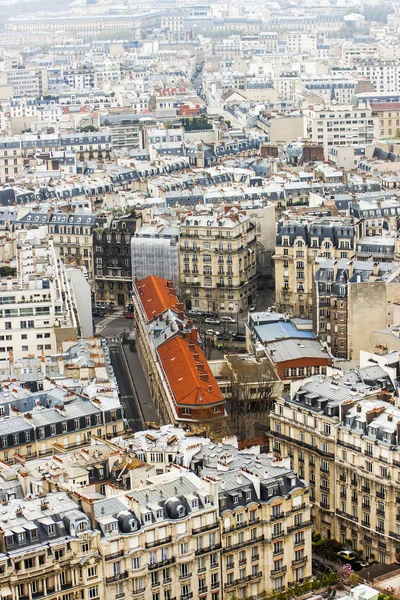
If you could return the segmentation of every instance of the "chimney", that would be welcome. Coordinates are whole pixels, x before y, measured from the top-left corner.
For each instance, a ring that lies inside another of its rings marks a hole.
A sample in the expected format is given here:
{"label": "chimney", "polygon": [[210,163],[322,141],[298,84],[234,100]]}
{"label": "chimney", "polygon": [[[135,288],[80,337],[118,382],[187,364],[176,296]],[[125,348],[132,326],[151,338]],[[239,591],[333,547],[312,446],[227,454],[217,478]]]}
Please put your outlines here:
{"label": "chimney", "polygon": [[333,280],[336,281],[338,269],[337,260],[335,260],[333,264],[334,269]]}
{"label": "chimney", "polygon": [[354,262],[352,261],[350,261],[348,267],[349,275],[349,279],[353,276],[354,272]]}
{"label": "chimney", "polygon": [[237,481],[238,485],[242,485],[243,483],[243,478],[241,473],[240,472],[237,476]]}
{"label": "chimney", "polygon": [[340,405],[340,412],[341,414],[340,419],[343,424],[346,415],[352,407],[355,405],[355,401],[350,399],[345,401]]}
{"label": "chimney", "polygon": [[373,266],[373,275],[375,276],[379,276],[379,265],[376,261]]}

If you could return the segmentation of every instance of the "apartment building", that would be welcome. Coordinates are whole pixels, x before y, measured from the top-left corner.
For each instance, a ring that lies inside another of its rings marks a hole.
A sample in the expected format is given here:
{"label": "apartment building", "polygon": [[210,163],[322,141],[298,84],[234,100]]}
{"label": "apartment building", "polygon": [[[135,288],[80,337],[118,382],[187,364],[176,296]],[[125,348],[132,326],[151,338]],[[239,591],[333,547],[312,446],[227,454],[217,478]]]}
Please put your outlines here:
{"label": "apartment building", "polygon": [[376,137],[395,137],[400,129],[400,102],[379,102],[370,104],[373,112],[373,116],[376,117]]}
{"label": "apartment building", "polygon": [[22,242],[17,254],[17,276],[1,280],[0,288],[0,331],[0,359],[12,355],[13,360],[41,355],[45,357],[56,353],[64,340],[83,335],[89,337],[93,334],[91,313],[90,288],[82,272],[77,269],[66,269],[57,255],[52,241],[35,242],[28,239]]}
{"label": "apartment building", "polygon": [[141,214],[139,210],[113,217],[107,221],[99,216],[96,220],[96,227],[93,234],[94,270],[94,295],[97,303],[113,303],[119,306],[125,306],[129,303],[132,289],[132,259],[131,248],[132,238],[141,222]]}
{"label": "apartment building", "polygon": [[360,238],[365,236],[388,235],[394,235],[397,231],[397,224],[400,213],[400,202],[390,193],[382,193],[378,194],[373,194],[369,196],[358,198],[349,203],[349,214],[356,220],[357,224],[358,235]]}
{"label": "apartment building", "polygon": [[212,212],[205,214],[188,215],[182,218],[180,225],[181,240],[180,249],[180,257],[181,287],[185,295],[186,309],[197,308],[205,311],[238,313],[244,310],[255,301],[256,293],[256,227],[249,218],[236,209],[227,209],[220,212]]}
{"label": "apartment building", "polygon": [[165,278],[173,281],[176,289],[179,289],[180,283],[179,258],[179,227],[159,223],[154,224],[146,224],[137,230],[131,240],[132,272],[133,279],[140,279],[152,275]]}
{"label": "apartment building", "polygon": [[400,80],[400,72],[398,62],[396,59],[381,59],[375,55],[373,58],[353,58],[353,64],[358,73],[370,81],[374,86],[376,92],[383,93],[394,93],[398,92]]}
{"label": "apartment building", "polygon": [[397,277],[400,272],[400,267],[397,263],[383,262],[322,259],[316,258],[316,264],[314,302],[314,330],[321,340],[326,342],[334,356],[340,358],[357,359],[361,350],[369,347],[371,333],[376,329],[383,329],[392,324],[397,318],[396,309],[392,305],[398,293]]}
{"label": "apartment building", "polygon": [[0,143],[0,183],[3,184],[15,179],[21,174],[25,166],[24,157],[20,142],[15,139],[10,139],[8,140],[3,138]]}
{"label": "apartment building", "polygon": [[303,108],[304,137],[309,139],[313,142],[323,146],[326,151],[332,146],[340,146],[349,144],[356,145],[360,145],[372,143],[374,139],[375,125],[376,117],[374,117],[370,104],[365,102],[359,102],[358,105],[337,105],[333,104],[329,105],[319,105]]}
{"label": "apartment building", "polygon": [[330,77],[314,77],[303,78],[303,93],[315,94],[319,96],[328,104],[335,100],[340,105],[351,104],[354,96],[357,84],[357,80],[352,78]]}
{"label": "apartment building", "polygon": [[[56,251],[65,264],[73,264],[79,266],[84,266],[88,277],[89,282],[93,282],[94,277],[93,252],[93,230],[95,223],[95,215],[84,213],[52,213],[49,217],[49,236],[53,243]],[[35,217],[27,214],[24,219]]]}
{"label": "apartment building", "polygon": [[271,416],[270,434],[274,452],[291,457],[293,467],[299,476],[310,482],[310,499],[312,503],[312,514],[315,520],[315,530],[325,537],[332,537],[363,552],[365,559],[386,563],[394,562],[399,552],[399,535],[400,516],[397,502],[399,497],[398,470],[400,463],[397,456],[399,449],[397,420],[399,409],[389,402],[393,388],[387,372],[376,364],[358,370],[323,378],[318,377],[298,384],[292,391],[289,397],[279,399]]}
{"label": "apartment building", "polygon": [[186,427],[194,433],[204,432],[215,439],[221,439],[225,434],[225,400],[205,358],[202,350],[198,344],[197,331],[191,320],[184,318],[183,304],[179,302],[172,282],[152,276],[133,283],[133,299],[135,318],[136,346],[162,424],[176,423]]}
{"label": "apartment building", "polygon": [[21,460],[50,455],[90,444],[91,437],[95,435],[99,437],[114,437],[124,433],[123,412],[118,398],[99,389],[98,395],[89,397],[88,389],[82,392],[53,385],[48,389],[32,393],[15,384],[2,386],[0,396],[0,459],[7,463],[12,463],[16,460]]}
{"label": "apartment building", "polygon": [[85,600],[95,600],[104,597],[104,582],[102,564],[95,556],[101,533],[91,527],[89,519],[79,508],[79,504],[64,492],[55,492],[43,498],[26,497],[3,502],[4,511],[0,523],[0,539],[1,591],[3,599],[18,598],[35,598],[44,597],[60,600],[72,600],[76,592]]}
{"label": "apartment building", "polygon": [[331,218],[325,217],[319,219],[283,220],[278,223],[275,251],[273,259],[275,265],[276,303],[278,310],[288,313],[293,316],[311,318],[313,313],[313,284],[315,268],[315,259],[320,256],[335,259],[351,259],[354,254],[355,229],[352,220],[348,218]]}
{"label": "apartment building", "polygon": [[[290,583],[302,580],[311,574],[311,522],[307,488],[283,461],[277,461],[270,456],[241,452],[229,444],[218,445],[208,441],[216,454],[210,459],[200,451],[195,459],[201,477],[178,466],[169,473],[149,478],[146,485],[138,486],[125,496],[115,495],[113,501],[115,511],[111,513],[107,499],[91,501],[85,498],[85,490],[76,494],[81,500],[83,510],[102,532],[102,550],[107,588],[110,594],[128,593],[134,597],[147,598],[154,590],[165,598],[179,597],[185,600],[195,597],[218,600],[228,594],[239,594],[242,598],[283,589]],[[228,464],[234,459],[238,463],[233,467]]]}

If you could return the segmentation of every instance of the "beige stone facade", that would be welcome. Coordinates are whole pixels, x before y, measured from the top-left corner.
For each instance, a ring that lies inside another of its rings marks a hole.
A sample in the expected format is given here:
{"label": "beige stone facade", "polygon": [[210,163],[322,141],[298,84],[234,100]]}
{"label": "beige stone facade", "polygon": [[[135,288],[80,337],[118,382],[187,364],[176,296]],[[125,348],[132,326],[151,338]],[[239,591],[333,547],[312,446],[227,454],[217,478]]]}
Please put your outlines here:
{"label": "beige stone facade", "polygon": [[235,209],[226,212],[203,214],[183,217],[181,224],[180,267],[181,279],[181,287],[187,308],[198,309],[203,311],[239,313],[243,311],[254,301],[256,294],[256,229],[250,219]]}
{"label": "beige stone facade", "polygon": [[[398,426],[392,426],[393,419],[392,412],[399,412],[390,403],[381,401],[389,398],[377,388],[366,387],[361,389],[355,378],[352,386],[334,378],[312,384],[313,388],[301,387],[292,396],[292,400],[278,400],[271,416],[270,435],[273,451],[283,457],[290,456],[294,471],[309,482],[315,531],[326,537],[331,537],[362,552],[367,559],[390,564],[395,561],[400,549],[400,514],[397,503],[400,497],[400,458],[397,437]],[[343,389],[348,389],[348,399],[342,403],[336,416],[329,416],[330,408],[328,397],[343,398]],[[379,430],[386,427],[386,422],[391,433],[380,435]],[[356,425],[357,414],[364,423],[363,427]],[[319,384],[321,391],[320,397],[317,389]],[[307,393],[311,393],[308,405]]]}

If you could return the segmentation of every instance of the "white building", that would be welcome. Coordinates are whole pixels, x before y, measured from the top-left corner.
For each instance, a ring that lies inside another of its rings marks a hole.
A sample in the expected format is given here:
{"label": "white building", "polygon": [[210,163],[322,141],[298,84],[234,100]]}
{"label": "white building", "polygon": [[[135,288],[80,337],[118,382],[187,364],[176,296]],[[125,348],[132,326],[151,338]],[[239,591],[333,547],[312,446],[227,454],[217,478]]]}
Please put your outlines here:
{"label": "white building", "polygon": [[0,282],[0,360],[10,356],[17,359],[55,354],[64,340],[78,337],[83,333],[87,336],[93,335],[91,308],[91,299],[89,285],[81,271],[81,277],[75,268],[71,275],[56,254],[52,241],[33,239],[33,235],[20,242],[17,257],[17,276],[4,279]]}
{"label": "white building", "polygon": [[362,102],[357,105],[314,105],[309,106],[303,110],[304,137],[308,138],[313,142],[323,146],[327,149],[333,146],[354,145],[362,145],[372,143],[374,138],[374,118],[372,114],[372,110],[369,103]]}
{"label": "white building", "polygon": [[174,282],[175,288],[179,289],[179,228],[166,226],[160,224],[146,225],[137,230],[131,241],[132,271],[133,279],[141,279],[152,275],[168,279]]}

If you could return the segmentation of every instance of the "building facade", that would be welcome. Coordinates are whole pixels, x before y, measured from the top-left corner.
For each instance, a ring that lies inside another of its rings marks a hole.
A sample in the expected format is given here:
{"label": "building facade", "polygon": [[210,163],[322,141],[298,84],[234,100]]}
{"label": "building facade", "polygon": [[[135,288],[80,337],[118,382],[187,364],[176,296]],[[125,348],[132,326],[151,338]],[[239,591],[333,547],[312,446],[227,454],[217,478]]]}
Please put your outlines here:
{"label": "building facade", "polygon": [[313,220],[308,219],[301,221],[284,220],[279,222],[278,226],[275,251],[273,258],[275,265],[276,299],[277,308],[282,312],[286,312],[293,316],[311,318],[313,313],[313,283],[315,268],[315,259],[322,256],[334,259],[342,258],[349,259],[354,255],[354,246],[355,230],[351,219],[322,218]]}
{"label": "building facade", "polygon": [[315,531],[320,532],[323,537],[331,537],[362,552],[366,559],[386,563],[393,563],[399,553],[399,517],[397,501],[399,496],[397,470],[400,463],[397,459],[398,446],[397,415],[398,409],[392,404],[391,393],[393,387],[386,371],[376,365],[324,378],[314,378],[299,384],[288,397],[279,399],[272,414],[269,434],[274,452],[282,456],[290,456],[295,472],[310,482],[310,499],[313,505],[312,514],[315,520]]}
{"label": "building facade", "polygon": [[239,313],[253,303],[256,296],[256,228],[250,219],[234,208],[225,212],[182,217],[181,226],[180,265],[182,295],[185,299],[186,308],[200,309],[206,311]]}

